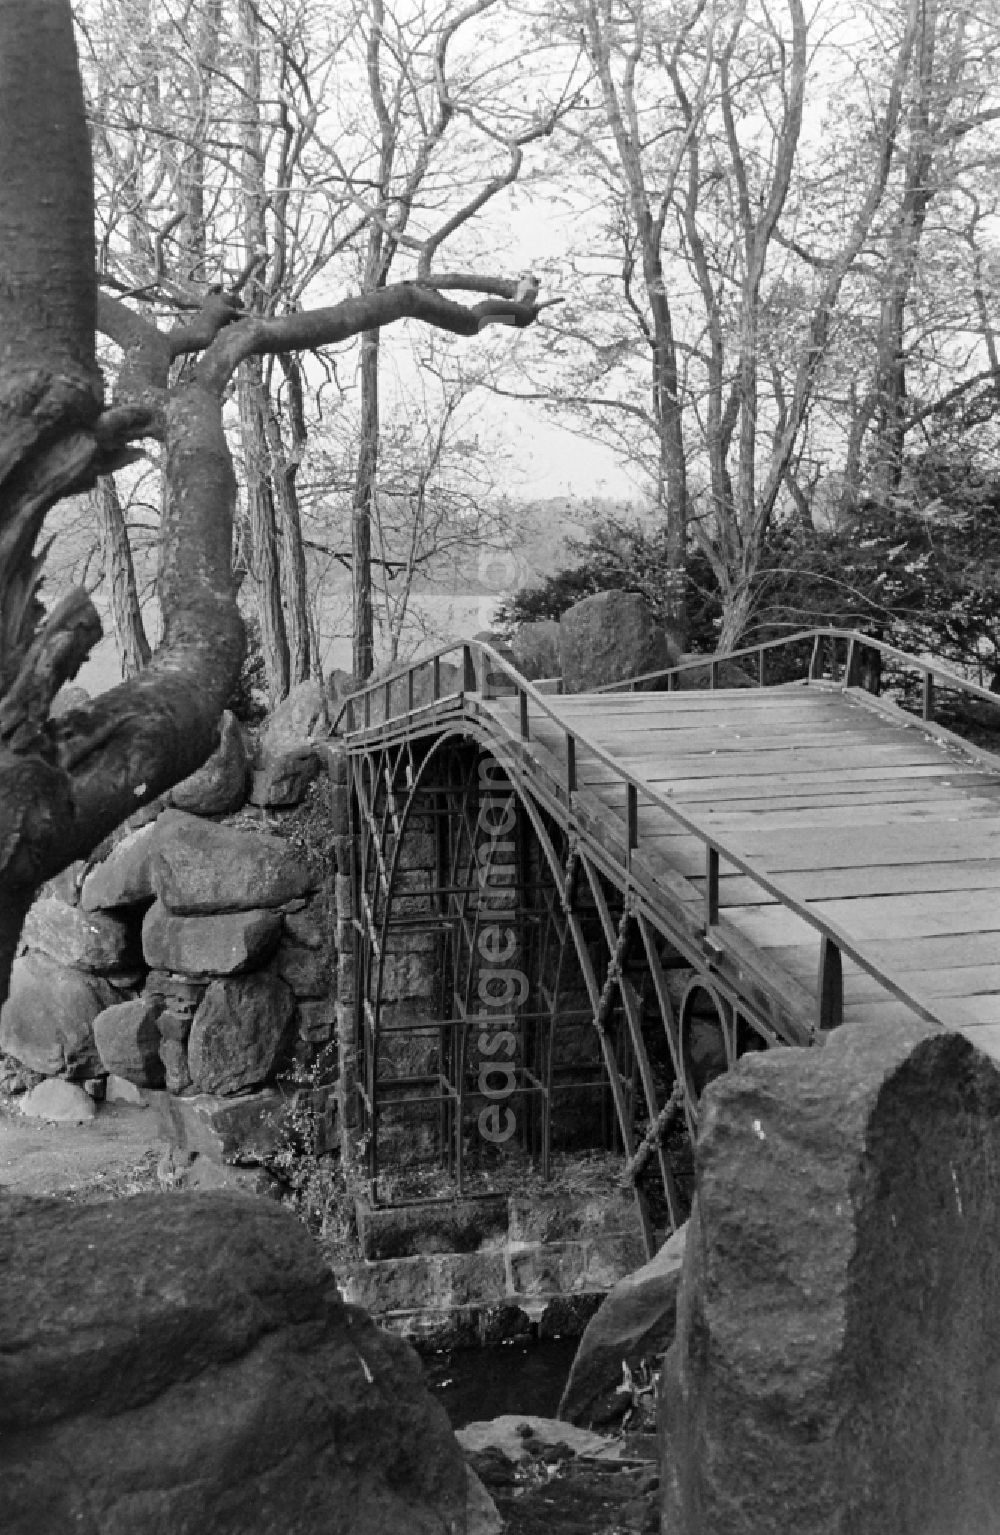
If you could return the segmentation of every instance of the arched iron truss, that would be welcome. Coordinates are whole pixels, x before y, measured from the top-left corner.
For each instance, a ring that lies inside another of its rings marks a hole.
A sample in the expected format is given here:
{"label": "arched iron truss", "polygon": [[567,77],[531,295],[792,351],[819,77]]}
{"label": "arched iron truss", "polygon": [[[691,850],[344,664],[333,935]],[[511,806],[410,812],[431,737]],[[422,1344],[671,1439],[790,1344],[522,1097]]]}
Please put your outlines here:
{"label": "arched iron truss", "polygon": [[[392,1204],[418,1162],[421,1136],[460,1194],[495,1189],[502,1159],[479,1158],[471,1181],[468,1161],[482,1102],[475,1045],[482,1018],[482,937],[498,910],[483,905],[483,888],[496,888],[497,849],[506,850],[502,927],[529,985],[512,1012],[506,1104],[516,1119],[518,1147],[547,1178],[562,1126],[575,1100],[590,1123],[591,1142],[615,1146],[636,1196],[648,1251],[655,1252],[657,1237],[687,1217],[690,1152],[703,1087],[745,1052],[781,1042],[772,1027],[713,970],[688,932],[645,902],[637,885],[585,838],[562,807],[540,798],[518,757],[469,719],[430,731],[370,741],[351,756],[356,857],[355,884],[357,1092],[371,1198]],[[437,979],[433,997],[400,1004],[387,997],[387,973],[417,934],[432,937],[423,957]],[[484,838],[480,818],[484,763],[492,791],[512,802],[514,835]],[[422,857],[433,850],[433,868],[415,867],[406,847],[415,826]],[[393,1118],[411,1122],[401,1138],[390,1133]],[[399,1050],[401,1039],[423,1047]]]}
{"label": "arched iron truss", "polygon": [[[437,1159],[450,1192],[486,1192],[529,1162],[547,1175],[555,1148],[597,1142],[618,1150],[636,1195],[648,1249],[686,1214],[689,1151],[705,1086],[749,1051],[819,1041],[844,1019],[844,960],[908,1014],[948,1027],[941,1009],[776,875],[762,869],[580,730],[580,718],[521,677],[506,658],[484,644],[458,645],[462,664],[448,669],[444,651],[356,694],[342,709],[352,782],[355,1084],[353,1088],[374,1203],[413,1197],[411,1172],[425,1160]],[[787,683],[796,667],[826,688],[879,690],[881,663],[917,675],[923,725],[934,719],[937,685],[995,704],[988,691],[858,633],[823,629],[735,653],[735,660]],[[777,977],[720,911],[720,863],[804,925],[817,941],[815,982],[811,989]],[[693,883],[646,852],[639,809],[700,847],[704,874]],[[690,666],[699,666],[714,689],[729,658],[712,657],[646,680],[669,693]],[[619,797],[605,800],[578,786],[577,755],[582,750]]]}

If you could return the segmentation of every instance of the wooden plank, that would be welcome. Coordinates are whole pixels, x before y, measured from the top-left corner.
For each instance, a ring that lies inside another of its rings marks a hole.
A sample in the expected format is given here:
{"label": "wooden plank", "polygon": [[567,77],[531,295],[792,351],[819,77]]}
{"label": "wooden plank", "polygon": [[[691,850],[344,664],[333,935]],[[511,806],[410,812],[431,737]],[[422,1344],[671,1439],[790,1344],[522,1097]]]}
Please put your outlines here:
{"label": "wooden plank", "polygon": [[811,899],[808,904],[811,911],[850,933],[857,933],[859,943],[871,944],[883,939],[934,936],[958,933],[993,932],[1000,930],[1000,903],[977,891],[954,890],[943,899],[938,893],[912,893],[848,899]]}
{"label": "wooden plank", "polygon": [[[881,865],[822,871],[823,895],[831,899],[922,892],[981,891],[1000,890],[1000,860],[977,862],[965,860],[946,863],[886,866]],[[773,899],[747,876],[723,872],[720,881],[720,905],[767,904]],[[815,890],[817,877],[793,873],[782,875],[781,882],[796,898],[805,899]],[[697,881],[701,874],[692,870],[691,876]]]}
{"label": "wooden plank", "polygon": [[[980,861],[1000,858],[1000,829],[967,827],[960,823],[929,821],[921,825],[918,838],[907,825],[868,826],[818,833],[806,840],[797,832],[761,832],[722,839],[749,861],[778,876],[785,872],[857,867],[882,863],[913,864],[928,862]],[[644,839],[668,856],[671,841],[683,838],[681,833],[646,831]]]}
{"label": "wooden plank", "polygon": [[[991,800],[971,797],[957,801],[932,799],[897,802],[867,802],[854,806],[837,805],[833,806],[813,805],[797,809],[757,810],[746,812],[732,812],[704,807],[690,813],[691,819],[711,833],[723,838],[732,831],[749,835],[793,829],[803,832],[828,828],[945,820],[954,825],[965,824],[972,820],[992,820],[1000,830],[1000,805]],[[645,809],[649,818],[670,813],[655,806],[646,805]]]}

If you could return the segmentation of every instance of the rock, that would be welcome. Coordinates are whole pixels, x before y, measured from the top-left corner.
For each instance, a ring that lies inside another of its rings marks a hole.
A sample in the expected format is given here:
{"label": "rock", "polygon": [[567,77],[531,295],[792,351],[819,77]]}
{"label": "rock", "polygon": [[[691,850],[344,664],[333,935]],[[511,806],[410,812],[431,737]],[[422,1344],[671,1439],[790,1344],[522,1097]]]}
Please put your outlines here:
{"label": "rock", "polygon": [[281,932],[281,914],[262,909],[189,916],[174,915],[159,899],[149,908],[142,925],[143,954],[151,967],[195,974],[228,975],[261,965],[275,949]]}
{"label": "rock", "polygon": [[152,882],[151,858],[155,849],[159,822],[154,820],[131,832],[114,845],[104,859],[91,868],[83,880],[80,895],[80,905],[87,912],[140,903],[151,899],[155,893]]}
{"label": "rock", "polygon": [[19,1101],[21,1113],[25,1116],[53,1123],[78,1124],[87,1122],[95,1117],[96,1109],[94,1099],[80,1086],[60,1078],[53,1077],[42,1082],[23,1095]]}
{"label": "rock", "polygon": [[615,1285],[584,1331],[558,1409],[558,1417],[585,1427],[602,1427],[621,1419],[632,1406],[630,1399],[617,1390],[622,1384],[624,1363],[634,1372],[650,1360],[658,1370],[660,1357],[674,1339],[677,1293],[680,1281],[687,1230],[686,1223],[671,1237],[647,1264]]}
{"label": "rock", "polygon": [[565,612],[559,623],[560,666],[565,692],[570,693],[585,691],[671,666],[680,661],[680,653],[664,632],[655,622],[649,605],[640,594],[624,591],[606,591],[584,599]]}
{"label": "rock", "polygon": [[148,1108],[149,1101],[142,1088],[128,1080],[111,1074],[107,1078],[105,1084],[105,1101],[110,1104],[119,1103],[136,1108]]}
{"label": "rock", "polygon": [[274,1070],[294,1009],[294,999],[290,990],[277,976],[267,971],[213,982],[208,988],[195,1015],[188,1041],[188,1064],[193,1083],[199,1092],[229,1095],[263,1084]]}
{"label": "rock", "polygon": [[55,897],[69,905],[76,906],[80,898],[80,888],[88,866],[85,860],[75,860],[42,886],[42,895]]}
{"label": "rock", "polygon": [[163,1006],[155,997],[147,995],[106,1008],[94,1018],[93,1029],[98,1055],[106,1071],[139,1087],[160,1088],[164,1087],[164,1069],[159,1053],[161,1038],[158,1022]]}
{"label": "rock", "polygon": [[90,702],[90,695],[86,688],[78,684],[64,684],[54,696],[49,709],[49,719],[60,719],[72,711],[83,708]]}
{"label": "rock", "polygon": [[21,938],[29,949],[40,951],[61,963],[95,971],[116,970],[129,962],[129,935],[124,922],[104,912],[88,912],[53,895],[44,895],[29,908]]}
{"label": "rock", "polygon": [[495,1503],[485,1487],[471,1467],[467,1468],[466,1535],[502,1535],[506,1526],[498,1511]]}
{"label": "rock", "polygon": [[101,1070],[93,1034],[93,1021],[100,1011],[118,999],[106,980],[72,967],[62,965],[40,953],[29,953],[14,960],[8,998],[0,1013],[0,1049],[44,1076],[88,1077]]}
{"label": "rock", "polygon": [[297,998],[314,998],[326,996],[332,987],[327,958],[323,951],[304,947],[294,943],[282,942],[277,951],[276,966],[278,974],[291,988]]}
{"label": "rock", "polygon": [[335,1020],[334,1004],[331,996],[320,999],[299,1000],[297,1004],[299,1038],[313,1044],[323,1044],[333,1039]]}
{"label": "rock", "polygon": [[173,1094],[180,1094],[193,1084],[188,1062],[186,1044],[182,1041],[175,1038],[161,1038],[159,1050],[159,1057],[162,1064],[164,1076],[164,1085],[167,1091]]}
{"label": "rock", "polygon": [[269,754],[267,758],[253,773],[249,797],[252,804],[266,808],[290,808],[301,803],[311,782],[318,776],[320,764],[317,755],[310,744],[299,744],[284,751]]}
{"label": "rock", "polygon": [[893,1535],[939,1535],[1000,1529],[1000,1402],[995,1385],[1000,1339],[995,1256],[1000,1249],[1000,1078],[995,1063],[965,1036],[913,1022],[851,1024],[832,1032],[822,1049],[781,1049],[744,1057],[734,1071],[710,1085],[701,1101],[696,1161],[697,1188],[678,1303],[677,1338],[666,1357],[661,1404],[663,1527],[674,1535],[750,1535],[787,1531],[809,1535],[845,1530]]}
{"label": "rock", "polygon": [[167,811],[160,817],[154,862],[155,892],[172,912],[185,915],[275,907],[315,890],[317,881],[302,858],[280,837],[219,825],[179,811]]}
{"label": "rock", "polygon": [[542,620],[537,622],[522,624],[513,637],[511,647],[514,664],[526,679],[531,680],[561,676],[560,625],[558,620]]}
{"label": "rock", "polygon": [[284,927],[288,939],[295,943],[311,949],[320,949],[327,943],[328,933],[332,935],[332,923],[327,923],[321,901],[314,901],[304,909],[296,912],[284,912]]}
{"label": "rock", "polygon": [[238,1163],[254,1164],[264,1162],[286,1143],[289,1118],[300,1121],[308,1113],[311,1121],[312,1150],[318,1155],[334,1148],[336,1097],[334,1085],[311,1089],[297,1089],[289,1094],[271,1087],[230,1098],[207,1094],[190,1095],[169,1103],[171,1132],[178,1145],[187,1152],[219,1165]]}
{"label": "rock", "polygon": [[[711,687],[711,662],[702,657],[687,653],[679,658],[685,662],[698,661],[702,664],[688,668],[677,674],[675,685],[678,691],[703,689]],[[747,688],[756,686],[754,679],[738,663],[731,661],[720,662],[718,669],[717,686],[721,688]]]}
{"label": "rock", "polygon": [[565,1445],[572,1454],[611,1460],[621,1459],[621,1448],[616,1440],[555,1420],[536,1416],[506,1414],[489,1421],[471,1422],[456,1432],[456,1438],[466,1452],[479,1454],[491,1449],[498,1450],[511,1462],[520,1463],[533,1458],[528,1445],[547,1446]]}
{"label": "rock", "polygon": [[301,746],[313,738],[324,736],[329,728],[327,704],[323,686],[318,680],[308,680],[294,686],[285,698],[275,708],[264,723],[259,742],[258,761],[262,764],[270,758],[283,756],[289,749]]}
{"label": "rock", "polygon": [[445,1535],[464,1527],[467,1490],[464,1462],[441,1406],[427,1393],[418,1356],[338,1298],[334,1280],[301,1224],[276,1204],[243,1194],[191,1192],[75,1206],[62,1201],[7,1200],[0,1209],[0,1424],[3,1446],[0,1523],[5,1535],[68,1531],[161,1535],[203,1531],[218,1535]]}
{"label": "rock", "polygon": [[170,791],[169,802],[178,809],[202,816],[225,814],[239,809],[245,801],[248,769],[248,758],[241,727],[232,712],[226,709],[221,716],[219,745],[202,767]]}

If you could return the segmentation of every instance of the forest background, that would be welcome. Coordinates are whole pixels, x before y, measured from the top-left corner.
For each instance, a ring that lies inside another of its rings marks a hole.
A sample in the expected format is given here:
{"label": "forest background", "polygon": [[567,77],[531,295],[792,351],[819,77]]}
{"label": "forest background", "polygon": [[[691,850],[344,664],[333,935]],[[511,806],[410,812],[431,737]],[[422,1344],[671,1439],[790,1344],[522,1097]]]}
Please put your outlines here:
{"label": "forest background", "polygon": [[[683,646],[721,648],[819,621],[856,623],[910,647],[946,655],[989,684],[1000,669],[1000,383],[996,331],[1000,309],[1000,6],[951,0],[631,0],[435,0],[80,0],[74,10],[95,168],[98,278],[105,292],[168,327],[191,317],[214,289],[245,313],[279,317],[407,280],[463,288],[468,272],[514,274],[522,298],[553,300],[525,330],[496,326],[470,345],[411,321],[308,351],[241,361],[224,409],[239,485],[234,561],[260,694],[273,703],[298,681],[339,666],[362,676],[435,640],[502,621],[556,615],[579,596],[612,584],[643,590]],[[97,652],[81,679],[101,688],[143,667],[156,640],[162,463],[152,443],[137,460],[57,510],[47,591],[83,582],[107,615],[113,654]],[[113,374],[122,357],[109,342],[102,362]]]}

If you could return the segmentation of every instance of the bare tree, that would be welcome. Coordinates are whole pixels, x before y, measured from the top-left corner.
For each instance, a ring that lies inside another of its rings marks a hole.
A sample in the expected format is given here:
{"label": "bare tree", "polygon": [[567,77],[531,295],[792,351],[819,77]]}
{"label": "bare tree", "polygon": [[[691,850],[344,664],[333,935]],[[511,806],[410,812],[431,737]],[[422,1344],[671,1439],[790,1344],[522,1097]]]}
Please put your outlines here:
{"label": "bare tree", "polygon": [[[223,401],[239,365],[250,357],[301,353],[407,317],[470,338],[495,321],[525,327],[535,320],[538,306],[495,297],[464,307],[424,284],[404,283],[309,312],[278,316],[250,315],[227,293],[210,293],[189,321],[164,332],[149,315],[98,288],[95,276],[93,181],[89,137],[68,0],[1,0],[0,9],[0,328],[6,362],[0,388],[0,990],[4,994],[23,919],[40,883],[89,849],[125,817],[201,764],[215,745],[219,713],[237,677],[244,642],[232,574],[232,532],[237,486],[223,418]],[[100,638],[100,621],[86,593],[74,590],[46,615],[38,598],[44,563],[37,549],[45,518],[64,496],[84,490],[129,459],[132,441],[160,440],[166,485],[161,541],[162,641],[144,671],[78,710],[51,721],[50,701]],[[123,355],[110,406],[94,350],[97,330],[111,337]],[[516,280],[469,277],[485,294],[514,295]]]}

